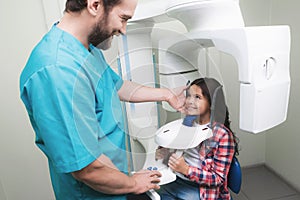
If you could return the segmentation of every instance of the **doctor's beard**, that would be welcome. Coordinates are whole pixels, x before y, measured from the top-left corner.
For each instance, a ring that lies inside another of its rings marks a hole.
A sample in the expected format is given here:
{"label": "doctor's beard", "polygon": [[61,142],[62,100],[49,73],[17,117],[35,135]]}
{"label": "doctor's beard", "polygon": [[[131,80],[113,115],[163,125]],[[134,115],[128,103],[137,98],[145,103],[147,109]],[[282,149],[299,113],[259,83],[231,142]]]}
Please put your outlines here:
{"label": "doctor's beard", "polygon": [[116,31],[109,32],[108,30],[107,23],[107,16],[104,16],[95,26],[93,29],[93,30],[88,37],[88,40],[91,44],[99,49],[106,50],[110,48],[111,46],[113,36]]}

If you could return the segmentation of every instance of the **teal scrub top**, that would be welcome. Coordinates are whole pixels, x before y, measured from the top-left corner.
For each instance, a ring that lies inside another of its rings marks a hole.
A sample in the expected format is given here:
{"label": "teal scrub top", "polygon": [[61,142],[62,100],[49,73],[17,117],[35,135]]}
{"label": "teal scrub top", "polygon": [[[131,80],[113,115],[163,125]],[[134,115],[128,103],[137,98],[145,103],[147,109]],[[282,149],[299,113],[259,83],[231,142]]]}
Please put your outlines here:
{"label": "teal scrub top", "polygon": [[45,35],[32,52],[20,78],[20,88],[21,98],[25,105],[33,128],[36,134],[36,145],[47,155],[52,184],[56,198],[64,200],[73,199],[108,199],[113,200],[126,199],[125,196],[103,194],[94,190],[73,178],[70,172],[80,170],[91,163],[102,154],[108,156],[121,172],[127,173],[127,163],[125,147],[125,135],[122,109],[119,97],[117,93],[123,83],[122,79],[114,72],[106,62],[101,51],[90,45],[91,53],[74,37],[58,28],[54,25],[50,31]]}

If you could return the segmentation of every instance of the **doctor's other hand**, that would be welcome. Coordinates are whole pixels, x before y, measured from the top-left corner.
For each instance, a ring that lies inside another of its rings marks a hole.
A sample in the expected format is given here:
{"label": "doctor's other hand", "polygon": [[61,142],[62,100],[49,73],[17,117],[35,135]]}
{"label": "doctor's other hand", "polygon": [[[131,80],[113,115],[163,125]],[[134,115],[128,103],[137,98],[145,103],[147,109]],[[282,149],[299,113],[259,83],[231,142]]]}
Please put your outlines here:
{"label": "doctor's other hand", "polygon": [[157,171],[153,170],[154,171],[146,170],[142,170],[135,173],[130,177],[134,179],[135,184],[133,193],[135,194],[139,194],[144,193],[152,189],[160,189],[160,187],[158,184],[160,181],[161,173]]}
{"label": "doctor's other hand", "polygon": [[189,86],[180,86],[182,87],[172,88],[174,89],[169,89],[170,93],[166,101],[175,109],[181,112],[184,112],[185,98],[186,100],[185,93],[185,92],[188,87]]}

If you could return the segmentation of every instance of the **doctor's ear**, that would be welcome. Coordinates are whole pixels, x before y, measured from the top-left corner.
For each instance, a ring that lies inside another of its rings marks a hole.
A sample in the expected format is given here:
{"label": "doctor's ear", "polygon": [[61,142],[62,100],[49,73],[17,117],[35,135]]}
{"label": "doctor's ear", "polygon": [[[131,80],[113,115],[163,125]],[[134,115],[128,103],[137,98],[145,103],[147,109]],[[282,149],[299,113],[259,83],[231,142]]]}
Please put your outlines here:
{"label": "doctor's ear", "polygon": [[99,12],[103,13],[104,11],[103,6],[103,2],[102,4],[101,0],[87,0],[87,9],[89,13],[93,16],[97,16],[99,13]]}

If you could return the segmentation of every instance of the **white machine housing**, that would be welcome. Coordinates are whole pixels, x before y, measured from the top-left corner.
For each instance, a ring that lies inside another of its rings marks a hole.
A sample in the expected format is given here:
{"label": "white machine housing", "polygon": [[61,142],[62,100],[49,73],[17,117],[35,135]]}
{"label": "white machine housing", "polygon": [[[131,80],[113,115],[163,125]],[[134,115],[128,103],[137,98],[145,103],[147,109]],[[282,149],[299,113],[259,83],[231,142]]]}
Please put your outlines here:
{"label": "white machine housing", "polygon": [[[151,40],[150,34],[152,26],[156,23],[163,22],[176,19],[182,22],[185,26],[188,32],[177,37],[166,38],[162,38],[159,44],[159,48],[165,51],[159,51],[159,63],[160,85],[171,88],[181,86],[183,83],[182,76],[187,80],[193,80],[193,77],[199,77],[198,66],[198,60],[199,52],[204,48],[213,46],[220,51],[232,55],[235,59],[238,65],[240,86],[240,128],[251,133],[258,133],[269,129],[285,121],[287,116],[287,112],[290,86],[289,62],[290,48],[290,31],[289,26],[271,26],[245,27],[239,5],[237,0],[172,0],[166,1],[150,0],[139,3],[137,7],[136,12],[128,27],[127,39],[130,37],[129,48],[134,51],[130,46],[140,44],[142,40]],[[143,60],[140,55],[137,57],[130,57],[130,60]],[[172,110],[167,104],[163,104],[164,108],[168,110]],[[146,29],[136,28],[138,26],[146,26]]]}

